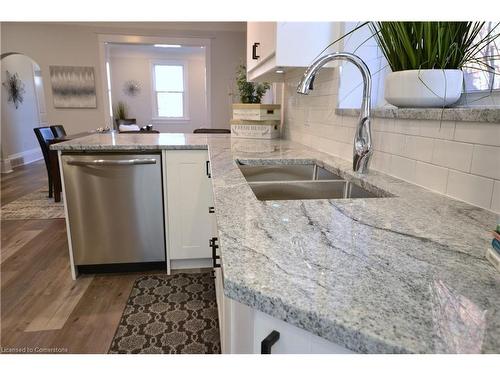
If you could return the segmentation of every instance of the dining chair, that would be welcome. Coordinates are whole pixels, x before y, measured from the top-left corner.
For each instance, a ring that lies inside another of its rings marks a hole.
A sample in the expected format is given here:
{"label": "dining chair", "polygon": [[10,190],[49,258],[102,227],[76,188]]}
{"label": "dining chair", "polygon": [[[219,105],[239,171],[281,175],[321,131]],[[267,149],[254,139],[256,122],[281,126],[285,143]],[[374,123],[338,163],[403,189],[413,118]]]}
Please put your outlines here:
{"label": "dining chair", "polygon": [[51,125],[50,128],[52,131],[55,138],[66,136],[66,132],[63,125]]}
{"label": "dining chair", "polygon": [[49,194],[49,198],[53,198],[53,182],[50,165],[49,150],[49,141],[54,139],[54,133],[50,127],[39,127],[33,129],[40,145],[41,149],[44,159],[47,171],[48,179]]}
{"label": "dining chair", "polygon": [[198,128],[193,131],[193,133],[198,134],[230,134],[231,132],[231,130],[229,129],[217,128]]}

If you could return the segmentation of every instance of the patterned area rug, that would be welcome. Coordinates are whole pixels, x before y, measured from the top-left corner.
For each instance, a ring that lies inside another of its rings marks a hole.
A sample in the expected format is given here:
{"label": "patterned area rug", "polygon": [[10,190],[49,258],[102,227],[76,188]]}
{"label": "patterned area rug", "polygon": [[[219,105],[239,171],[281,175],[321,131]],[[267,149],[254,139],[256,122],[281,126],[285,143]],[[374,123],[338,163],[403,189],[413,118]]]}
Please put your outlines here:
{"label": "patterned area rug", "polygon": [[110,348],[109,353],[122,353],[207,354],[220,353],[220,341],[214,280],[210,271],[202,273],[181,273],[173,275],[149,275],[138,278],[135,282]]}
{"label": "patterned area rug", "polygon": [[1,220],[8,220],[31,219],[48,219],[63,218],[65,217],[64,210],[64,204],[62,198],[60,202],[54,202],[54,198],[48,198],[48,190],[40,190],[26,195],[16,200],[1,207]]}

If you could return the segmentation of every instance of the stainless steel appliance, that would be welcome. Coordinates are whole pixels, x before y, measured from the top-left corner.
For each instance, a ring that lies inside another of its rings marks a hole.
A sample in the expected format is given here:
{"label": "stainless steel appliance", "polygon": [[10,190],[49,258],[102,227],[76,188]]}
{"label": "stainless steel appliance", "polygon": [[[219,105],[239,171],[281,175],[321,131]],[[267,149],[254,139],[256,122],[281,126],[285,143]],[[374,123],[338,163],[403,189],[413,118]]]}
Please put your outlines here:
{"label": "stainless steel appliance", "polygon": [[95,265],[129,263],[155,262],[166,261],[161,161],[161,154],[102,154],[66,154],[62,156],[62,163],[74,261],[75,265]]}

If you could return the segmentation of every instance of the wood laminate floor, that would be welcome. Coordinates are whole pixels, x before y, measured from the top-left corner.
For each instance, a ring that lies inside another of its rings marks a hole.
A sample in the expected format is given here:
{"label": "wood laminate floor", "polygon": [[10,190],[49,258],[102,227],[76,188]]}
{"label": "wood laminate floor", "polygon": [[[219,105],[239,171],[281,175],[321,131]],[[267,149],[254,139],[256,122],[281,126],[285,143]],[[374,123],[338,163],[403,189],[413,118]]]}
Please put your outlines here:
{"label": "wood laminate floor", "polygon": [[[111,342],[134,281],[141,273],[94,275],[82,276],[75,281],[71,279],[65,223],[64,219],[48,219],[46,220],[17,220],[1,221],[1,242],[0,265],[1,280],[0,297],[1,319],[0,342],[1,352],[21,352],[106,353]],[[42,161],[17,168],[12,173],[1,175],[1,205],[6,204],[22,196],[47,186],[45,166]]]}

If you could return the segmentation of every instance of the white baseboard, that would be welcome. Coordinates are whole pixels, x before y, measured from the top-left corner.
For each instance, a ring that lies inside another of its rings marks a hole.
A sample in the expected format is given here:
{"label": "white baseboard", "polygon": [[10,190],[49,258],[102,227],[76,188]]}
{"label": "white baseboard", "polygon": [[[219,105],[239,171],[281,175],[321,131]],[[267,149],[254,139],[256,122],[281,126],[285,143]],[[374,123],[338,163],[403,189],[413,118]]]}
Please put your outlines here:
{"label": "white baseboard", "polygon": [[14,172],[13,171],[10,159],[2,159],[4,160],[0,160],[0,172],[3,174]]}
{"label": "white baseboard", "polygon": [[29,150],[14,154],[10,155],[9,156],[10,165],[14,168],[23,165],[29,164],[33,162],[37,161],[43,158],[43,155],[40,148],[35,148]]}

